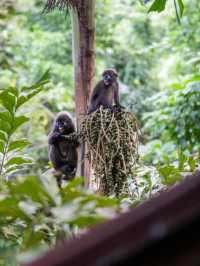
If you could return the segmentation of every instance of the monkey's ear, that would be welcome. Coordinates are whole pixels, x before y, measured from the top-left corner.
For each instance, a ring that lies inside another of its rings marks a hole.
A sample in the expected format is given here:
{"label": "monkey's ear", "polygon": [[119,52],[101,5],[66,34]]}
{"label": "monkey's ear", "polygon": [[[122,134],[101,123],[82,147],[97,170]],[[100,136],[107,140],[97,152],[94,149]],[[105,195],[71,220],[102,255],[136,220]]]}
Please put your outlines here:
{"label": "monkey's ear", "polygon": [[102,77],[104,77],[106,74],[107,70],[106,70],[102,73]]}
{"label": "monkey's ear", "polygon": [[115,76],[118,77],[118,73],[115,71],[113,71]]}

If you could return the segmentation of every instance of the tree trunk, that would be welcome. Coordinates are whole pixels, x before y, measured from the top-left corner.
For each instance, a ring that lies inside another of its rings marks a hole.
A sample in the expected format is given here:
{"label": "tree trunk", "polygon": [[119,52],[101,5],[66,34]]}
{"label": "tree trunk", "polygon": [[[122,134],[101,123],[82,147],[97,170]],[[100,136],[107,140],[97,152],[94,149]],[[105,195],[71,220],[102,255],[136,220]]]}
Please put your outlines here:
{"label": "tree trunk", "polygon": [[[87,111],[88,102],[90,94],[92,87],[92,83],[94,75],[95,55],[94,56],[95,44],[95,0],[80,0],[79,8],[71,10],[72,23],[73,29],[73,62],[74,66],[75,88],[75,100],[76,108],[77,128],[79,129],[82,120]],[[88,187],[90,183],[90,165],[88,160],[86,157],[87,152],[87,148],[85,144],[82,144],[79,152],[79,156],[80,168],[78,174],[85,177],[85,183]]]}

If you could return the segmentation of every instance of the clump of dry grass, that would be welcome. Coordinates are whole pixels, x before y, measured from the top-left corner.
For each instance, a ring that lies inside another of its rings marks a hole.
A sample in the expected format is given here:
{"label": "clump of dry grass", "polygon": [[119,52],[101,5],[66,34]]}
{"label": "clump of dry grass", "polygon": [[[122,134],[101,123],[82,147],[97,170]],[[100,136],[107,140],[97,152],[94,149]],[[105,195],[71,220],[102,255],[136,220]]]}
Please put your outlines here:
{"label": "clump of dry grass", "polygon": [[113,112],[109,109],[101,107],[95,112],[89,115],[87,115],[82,124],[82,128],[81,133],[88,145],[89,155],[96,180],[98,189],[106,195],[114,194],[117,196],[121,195],[127,185],[127,178],[133,174],[134,168],[138,158],[138,125],[136,117],[131,113],[124,109],[117,110]]}

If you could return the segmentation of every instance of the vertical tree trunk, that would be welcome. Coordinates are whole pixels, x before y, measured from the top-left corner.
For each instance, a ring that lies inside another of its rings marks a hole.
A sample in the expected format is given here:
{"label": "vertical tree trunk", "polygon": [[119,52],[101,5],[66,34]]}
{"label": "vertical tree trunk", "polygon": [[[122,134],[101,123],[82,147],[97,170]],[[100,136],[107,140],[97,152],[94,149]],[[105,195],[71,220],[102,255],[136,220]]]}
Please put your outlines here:
{"label": "vertical tree trunk", "polygon": [[[88,102],[90,94],[92,87],[92,83],[94,75],[94,70],[95,60],[94,56],[95,44],[95,0],[80,0],[78,10],[72,10],[71,13],[73,29],[73,62],[74,66],[75,88],[75,98],[76,110],[77,126],[79,130],[82,119],[87,111]],[[85,184],[88,186],[90,182],[90,165],[88,160],[86,157],[87,152],[87,148],[85,144],[82,144],[79,154],[80,161],[80,165],[79,174],[85,177]]]}

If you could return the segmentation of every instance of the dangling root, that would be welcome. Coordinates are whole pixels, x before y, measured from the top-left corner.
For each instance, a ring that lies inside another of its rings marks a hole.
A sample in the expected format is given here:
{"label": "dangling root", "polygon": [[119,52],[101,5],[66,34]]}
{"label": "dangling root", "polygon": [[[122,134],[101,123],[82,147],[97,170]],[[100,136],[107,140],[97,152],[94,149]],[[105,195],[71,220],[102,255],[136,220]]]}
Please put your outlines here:
{"label": "dangling root", "polygon": [[114,194],[117,196],[121,195],[125,187],[127,187],[127,178],[133,174],[134,167],[138,159],[138,125],[136,117],[131,113],[124,109],[117,110],[113,112],[109,109],[105,109],[102,107],[95,112],[87,116],[84,120],[82,124],[81,134],[88,145],[89,152],[89,156],[96,180],[96,184],[99,184],[99,190],[103,192],[103,194],[108,195]]}

